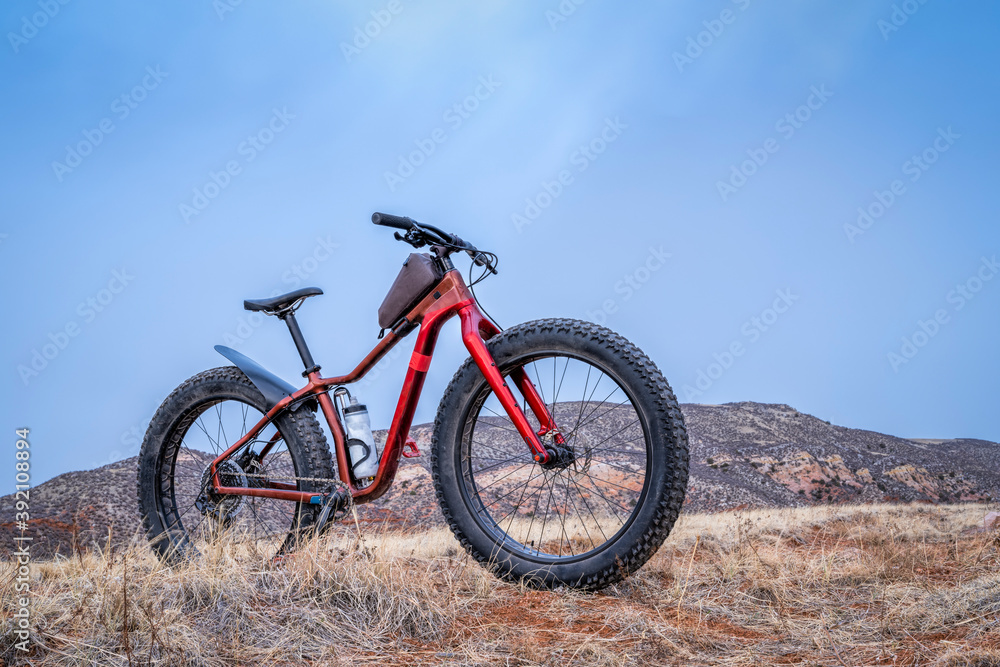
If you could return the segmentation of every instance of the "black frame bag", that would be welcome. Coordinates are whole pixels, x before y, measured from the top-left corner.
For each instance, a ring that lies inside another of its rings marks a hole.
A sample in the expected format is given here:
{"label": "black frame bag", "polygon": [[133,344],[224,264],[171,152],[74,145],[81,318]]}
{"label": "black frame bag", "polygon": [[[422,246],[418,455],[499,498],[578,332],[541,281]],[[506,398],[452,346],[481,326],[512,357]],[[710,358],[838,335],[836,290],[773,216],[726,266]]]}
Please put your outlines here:
{"label": "black frame bag", "polygon": [[443,273],[434,257],[424,253],[412,253],[407,258],[378,311],[378,321],[383,330],[393,328],[403,316],[419,303],[443,278]]}

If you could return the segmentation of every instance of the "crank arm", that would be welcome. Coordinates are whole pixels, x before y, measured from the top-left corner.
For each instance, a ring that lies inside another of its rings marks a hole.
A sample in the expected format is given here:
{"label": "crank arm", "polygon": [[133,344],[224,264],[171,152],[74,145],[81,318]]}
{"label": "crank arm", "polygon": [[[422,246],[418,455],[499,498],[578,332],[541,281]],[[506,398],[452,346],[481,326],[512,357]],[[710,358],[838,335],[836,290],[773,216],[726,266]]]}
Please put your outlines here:
{"label": "crank arm", "polygon": [[352,499],[350,493],[346,490],[338,487],[335,491],[325,496],[321,504],[322,508],[315,524],[315,531],[318,535],[323,533],[331,517],[335,517],[337,512],[347,509],[350,505]]}

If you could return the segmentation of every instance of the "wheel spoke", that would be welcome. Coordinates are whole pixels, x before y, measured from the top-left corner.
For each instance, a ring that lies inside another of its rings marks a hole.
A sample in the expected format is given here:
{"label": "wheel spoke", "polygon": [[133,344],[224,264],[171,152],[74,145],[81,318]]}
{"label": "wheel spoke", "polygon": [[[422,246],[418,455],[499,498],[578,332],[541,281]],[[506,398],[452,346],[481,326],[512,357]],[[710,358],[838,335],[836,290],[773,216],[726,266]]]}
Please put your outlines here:
{"label": "wheel spoke", "polygon": [[[536,385],[541,396],[543,404],[547,403],[545,399],[544,389],[538,369],[537,364],[533,362],[532,367],[535,372],[536,381]],[[528,377],[526,372],[526,377],[530,383],[530,377]]]}
{"label": "wheel spoke", "polygon": [[[584,405],[588,405],[596,392],[598,387],[605,376],[602,370],[601,374],[590,393],[580,404],[580,410],[576,424],[573,429],[574,433],[578,428],[583,416]],[[586,390],[584,394],[586,397]],[[589,380],[589,373],[588,378]]]}
{"label": "wheel spoke", "polygon": [[[542,494],[542,490],[540,487],[535,495],[536,499],[531,515],[531,519],[525,535],[525,541],[521,544],[524,546],[528,545],[530,538],[531,530],[534,524],[535,519],[537,516]],[[542,478],[544,481],[544,471],[542,471]]]}
{"label": "wheel spoke", "polygon": [[219,418],[219,422],[218,429],[221,436],[219,439],[220,444],[224,443],[223,451],[228,450],[229,443],[228,439],[225,434],[224,419],[222,415],[221,402],[215,405]]}
{"label": "wheel spoke", "polygon": [[[616,386],[595,408],[588,413],[585,421],[576,425],[573,430],[567,438],[568,439],[577,433],[581,429],[588,424],[595,420],[590,417],[602,406],[606,403],[608,398],[620,389]],[[625,401],[609,408],[612,410],[624,404]],[[601,416],[608,413],[605,412]],[[626,396],[626,401],[629,401]]]}
{"label": "wheel spoke", "polygon": [[604,443],[628,429],[637,424],[641,423],[638,418],[631,423],[606,437],[598,443],[590,447],[590,451],[594,451]]}
{"label": "wheel spoke", "polygon": [[612,509],[614,516],[618,518],[617,512],[614,512],[613,507],[617,507],[628,513],[632,511],[627,508],[609,499],[597,486],[592,477],[585,475],[585,476],[593,485],[593,487],[589,489],[581,484],[579,485],[579,489],[592,491],[598,494]]}
{"label": "wheel spoke", "polygon": [[[517,511],[520,507],[531,481],[534,476],[535,470],[533,469],[529,478],[522,489],[521,495],[516,503],[508,514],[510,517],[510,521],[507,530],[504,532],[509,536],[513,522],[517,515]],[[498,522],[498,526],[507,518],[507,514]]]}
{"label": "wheel spoke", "polygon": [[494,486],[515,473],[531,465],[534,465],[534,462],[528,462],[530,463],[525,463],[510,471],[505,474],[501,477],[495,480],[490,484],[484,487],[480,487],[480,491],[483,491]]}
{"label": "wheel spoke", "polygon": [[634,473],[641,472],[634,469],[621,466],[603,459],[595,459],[591,456],[591,461],[596,461],[603,465],[630,473]]}
{"label": "wheel spoke", "polygon": [[205,426],[203,425],[201,416],[199,416],[195,423],[197,424],[211,444],[216,455],[221,454],[217,441],[212,439],[207,430]]}
{"label": "wheel spoke", "polygon": [[[498,463],[482,468],[476,470],[477,473],[482,473],[489,470],[494,469],[504,464],[512,461],[523,460],[524,456],[516,456],[505,460],[503,460]],[[475,457],[478,459],[487,457]],[[496,458],[491,460],[497,460]]]}
{"label": "wheel spoke", "polygon": [[554,483],[548,485],[549,493],[545,511],[543,515],[543,521],[539,536],[539,550],[544,543],[545,533],[545,527],[547,524],[549,513],[554,492]]}
{"label": "wheel spoke", "polygon": [[[510,491],[499,497],[494,499],[493,501],[489,503],[484,505],[484,509],[492,506],[496,504],[502,500],[517,492],[516,487],[514,490]],[[523,465],[525,466],[521,466],[522,469],[528,465],[528,464]]]}
{"label": "wheel spoke", "polygon": [[[515,433],[520,437],[519,432],[514,428],[505,427],[497,424],[486,422],[486,425]],[[486,406],[482,406],[487,410],[488,410],[495,415],[500,418],[505,419],[509,419],[509,415],[501,415],[497,413],[488,407]]]}
{"label": "wheel spoke", "polygon": [[[580,487],[576,480],[568,476],[567,480],[572,483],[577,490],[577,494],[583,504],[587,509],[590,515],[594,520],[606,543],[608,541],[608,537],[604,532],[603,527],[599,519],[597,518],[589,504],[586,500],[586,498],[580,491]],[[590,538],[592,542],[593,545],[593,538]],[[588,538],[590,536],[588,530]]]}
{"label": "wheel spoke", "polygon": [[[558,388],[556,389],[552,404],[553,411],[555,406],[558,402],[558,397],[563,385],[566,376],[566,372],[568,368],[570,359],[569,361],[568,357],[565,361],[562,376],[560,380]],[[555,365],[555,358],[552,359]]]}

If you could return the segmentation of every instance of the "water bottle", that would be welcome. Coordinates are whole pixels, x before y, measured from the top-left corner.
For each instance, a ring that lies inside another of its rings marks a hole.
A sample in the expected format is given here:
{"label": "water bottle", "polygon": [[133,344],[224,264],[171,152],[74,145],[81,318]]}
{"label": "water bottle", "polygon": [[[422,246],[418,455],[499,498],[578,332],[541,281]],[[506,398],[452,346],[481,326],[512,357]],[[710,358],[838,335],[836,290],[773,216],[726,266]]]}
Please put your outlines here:
{"label": "water bottle", "polygon": [[378,470],[379,456],[371,429],[369,414],[365,405],[359,403],[356,397],[351,396],[349,406],[344,407],[345,428],[348,436],[348,452],[354,476],[358,480],[374,477]]}

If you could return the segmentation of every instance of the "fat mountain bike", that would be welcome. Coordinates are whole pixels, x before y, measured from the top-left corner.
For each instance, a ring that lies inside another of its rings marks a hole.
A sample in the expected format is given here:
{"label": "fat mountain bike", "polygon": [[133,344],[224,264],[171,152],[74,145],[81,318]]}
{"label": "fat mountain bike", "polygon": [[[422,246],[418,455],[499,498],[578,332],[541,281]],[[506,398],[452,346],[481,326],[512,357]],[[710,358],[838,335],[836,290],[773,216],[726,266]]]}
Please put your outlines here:
{"label": "fat mountain bike", "polygon": [[[502,578],[541,587],[565,586],[595,591],[642,567],[667,537],[682,507],[688,475],[688,441],[675,395],[654,363],[627,339],[601,326],[571,319],[542,319],[502,330],[481,309],[473,291],[477,281],[496,273],[497,257],[431,225],[376,212],[373,223],[398,230],[394,238],[430,252],[410,254],[379,311],[380,341],[352,372],[323,378],[294,315],[305,299],[323,293],[313,286],[268,299],[244,301],[245,309],[275,316],[286,324],[305,368],[306,385],[298,389],[237,351],[219,345],[214,348],[235,365],[204,371],[184,382],[166,398],[151,421],[140,452],[137,491],[146,534],[158,556],[169,562],[195,557],[217,545],[267,559],[283,558],[304,540],[320,534],[353,504],[375,501],[391,487],[401,459],[422,454],[408,433],[442,325],[457,315],[469,357],[458,369],[439,404],[430,446],[431,470],[436,497],[448,525],[467,552]],[[417,329],[416,339],[399,400],[381,452],[372,436],[366,410],[348,388],[364,377],[398,342]],[[464,252],[472,259],[467,284],[451,257]],[[332,451],[316,417],[321,412],[333,437]]]}

